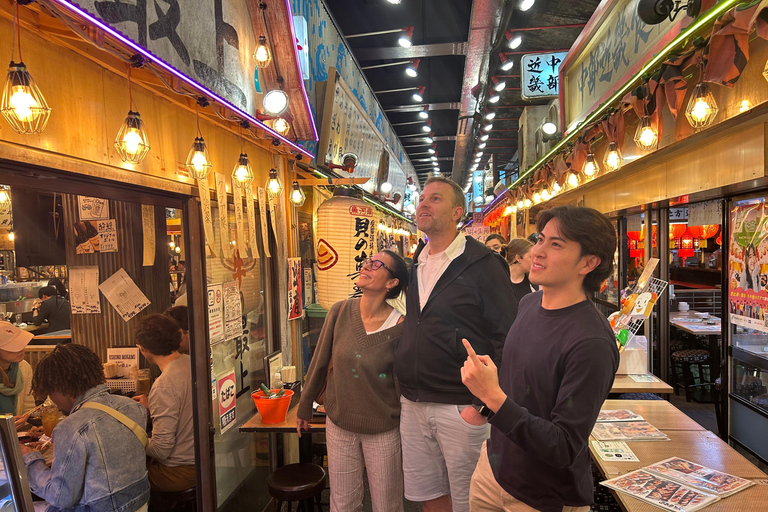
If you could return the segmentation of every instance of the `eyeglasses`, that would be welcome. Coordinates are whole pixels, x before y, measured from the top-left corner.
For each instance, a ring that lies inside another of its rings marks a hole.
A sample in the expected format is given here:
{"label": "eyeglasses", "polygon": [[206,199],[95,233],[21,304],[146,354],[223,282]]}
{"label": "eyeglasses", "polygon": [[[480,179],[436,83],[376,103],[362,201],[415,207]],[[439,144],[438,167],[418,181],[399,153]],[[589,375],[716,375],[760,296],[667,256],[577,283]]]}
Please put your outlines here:
{"label": "eyeglasses", "polygon": [[394,272],[390,268],[385,265],[383,261],[379,260],[373,260],[372,258],[368,258],[364,260],[361,269],[369,269],[373,271],[376,271],[383,267],[392,275],[394,276]]}

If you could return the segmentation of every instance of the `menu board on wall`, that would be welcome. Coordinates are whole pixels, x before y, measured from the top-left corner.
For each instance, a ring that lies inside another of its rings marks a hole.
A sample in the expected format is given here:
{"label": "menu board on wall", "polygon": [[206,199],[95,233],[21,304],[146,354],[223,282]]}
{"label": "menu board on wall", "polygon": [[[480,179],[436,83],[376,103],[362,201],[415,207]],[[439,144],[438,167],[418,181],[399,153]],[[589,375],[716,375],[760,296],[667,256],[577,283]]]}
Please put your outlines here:
{"label": "menu board on wall", "polygon": [[729,309],[731,323],[768,333],[768,290],[766,286],[768,282],[768,206],[762,201],[734,206],[731,210],[731,233],[728,262],[729,276]]}
{"label": "menu board on wall", "polygon": [[[389,181],[393,186],[392,195],[396,192],[403,194],[406,182],[405,175],[411,163],[407,160],[401,164],[398,156],[386,142],[374,123],[360,105],[358,98],[333,67],[329,72],[318,151],[318,159],[324,162],[330,162],[341,165],[343,154],[354,153],[358,158],[358,164],[351,176],[373,178],[364,186],[370,193],[380,185],[375,182],[382,156],[382,152],[386,150],[389,154]],[[403,167],[407,168],[405,173]]]}

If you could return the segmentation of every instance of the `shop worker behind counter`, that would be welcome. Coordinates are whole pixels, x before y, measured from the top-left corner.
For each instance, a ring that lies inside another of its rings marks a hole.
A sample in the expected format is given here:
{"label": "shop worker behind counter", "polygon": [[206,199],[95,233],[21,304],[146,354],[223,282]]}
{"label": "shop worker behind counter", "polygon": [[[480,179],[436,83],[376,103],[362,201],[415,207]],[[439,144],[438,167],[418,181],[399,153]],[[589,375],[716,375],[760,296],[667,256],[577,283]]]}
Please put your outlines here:
{"label": "shop worker behind counter", "polygon": [[612,272],[616,238],[614,228],[604,216],[593,209],[561,206],[539,213],[537,226],[541,234],[531,251],[532,263],[529,279],[541,289],[520,299],[519,314],[506,339],[500,371],[489,356],[475,354],[477,345],[471,337],[475,351],[465,342],[469,355],[462,369],[462,379],[473,394],[484,402],[493,412],[489,417],[491,436],[477,463],[470,490],[470,509],[474,512],[498,511],[587,512],[594,498],[588,439],[602,404],[609,392],[620,359],[610,324],[588,299]]}
{"label": "shop worker behind counter", "polygon": [[49,327],[48,332],[53,332],[70,329],[70,302],[66,299],[59,295],[55,286],[45,286],[38,291],[39,300],[35,301],[33,308],[33,323],[39,327],[46,319],[49,323]]}
{"label": "shop worker behind counter", "polygon": [[504,259],[473,238],[457,233],[457,224],[466,209],[463,190],[451,180],[441,177],[429,177],[422,192],[416,214],[418,227],[430,238],[425,246],[422,240],[415,254],[407,294],[407,310],[402,337],[395,347],[395,371],[401,390],[401,435],[403,455],[405,498],[423,503],[423,511],[467,511],[470,478],[482,444],[489,435],[489,427],[482,413],[486,410],[461,382],[460,370],[467,354],[460,340],[471,339],[477,351],[494,355],[500,361],[504,340],[518,310],[509,278],[508,266]]}
{"label": "shop worker behind counter", "polygon": [[48,396],[66,416],[53,430],[54,457],[50,470],[46,465],[43,455],[25,445],[20,445],[31,491],[49,503],[48,512],[123,512],[146,511],[150,490],[147,474],[145,449],[140,437],[146,427],[147,415],[144,408],[129,398],[110,394],[107,389],[101,359],[87,347],[76,344],[63,344],[58,346],[36,365],[32,386],[37,397]]}

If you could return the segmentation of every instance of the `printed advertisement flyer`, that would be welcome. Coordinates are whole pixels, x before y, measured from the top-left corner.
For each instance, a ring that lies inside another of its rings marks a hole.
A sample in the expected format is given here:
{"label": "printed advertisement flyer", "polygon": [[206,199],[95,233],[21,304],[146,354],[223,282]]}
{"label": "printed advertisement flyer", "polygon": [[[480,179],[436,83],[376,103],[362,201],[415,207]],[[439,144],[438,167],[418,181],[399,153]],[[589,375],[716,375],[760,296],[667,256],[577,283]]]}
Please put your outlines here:
{"label": "printed advertisement flyer", "polygon": [[763,201],[737,205],[731,208],[731,235],[728,261],[729,277],[729,310],[731,323],[768,333],[768,328],[765,314],[768,309],[768,291],[765,287],[768,283],[768,207]]}

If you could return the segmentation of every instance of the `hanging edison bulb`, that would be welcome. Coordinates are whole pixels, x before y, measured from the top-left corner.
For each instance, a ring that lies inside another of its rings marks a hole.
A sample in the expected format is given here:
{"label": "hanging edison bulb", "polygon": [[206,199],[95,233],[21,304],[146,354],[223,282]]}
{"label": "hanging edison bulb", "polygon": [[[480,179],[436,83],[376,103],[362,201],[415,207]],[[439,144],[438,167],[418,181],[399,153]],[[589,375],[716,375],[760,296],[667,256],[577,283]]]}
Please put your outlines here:
{"label": "hanging edison bulb", "polygon": [[199,180],[206,179],[212,168],[212,164],[210,162],[210,156],[205,142],[202,136],[195,137],[195,139],[186,161],[186,166],[191,178]]}
{"label": "hanging edison bulb", "polygon": [[11,61],[7,75],[0,104],[0,112],[16,133],[23,134],[39,134],[44,130],[51,114],[51,110],[41,92],[32,78],[23,62],[16,63]]}
{"label": "hanging edison bulb", "polygon": [[604,158],[603,162],[608,172],[617,171],[621,166],[623,158],[619,148],[618,143],[614,142],[610,142],[609,146]]}
{"label": "hanging edison bulb", "polygon": [[543,201],[547,201],[552,197],[549,191],[546,186],[544,187],[543,187],[540,194]]}
{"label": "hanging edison bulb", "polygon": [[696,85],[685,112],[686,117],[693,128],[698,129],[706,128],[712,124],[719,110],[709,86],[705,82],[701,82]]}
{"label": "hanging edison bulb", "polygon": [[303,205],[306,199],[306,196],[299,184],[298,181],[293,181],[293,188],[290,196],[290,200],[297,208]]}
{"label": "hanging edison bulb", "polygon": [[600,171],[599,166],[594,156],[592,153],[588,153],[585,162],[583,169],[584,175],[589,178],[595,177]]}
{"label": "hanging edison bulb", "polygon": [[637,146],[642,150],[651,150],[656,148],[658,141],[658,133],[649,116],[642,116],[634,137],[634,140]]}
{"label": "hanging edison bulb", "polygon": [[147,155],[150,149],[148,138],[143,121],[141,120],[139,112],[129,110],[127,117],[118,132],[114,142],[114,146],[118,154],[123,162],[134,164],[138,164],[142,162]]}
{"label": "hanging edison bulb", "polygon": [[0,205],[5,205],[10,204],[11,200],[11,196],[9,190],[1,186],[0,187]]}
{"label": "hanging edison bulb", "polygon": [[575,172],[571,172],[568,176],[567,181],[568,185],[573,188],[576,188],[579,184],[580,181],[578,176]]}
{"label": "hanging edison bulb", "polygon": [[533,203],[536,204],[540,203],[542,201],[542,197],[540,193],[539,192],[535,192],[533,195]]}
{"label": "hanging edison bulb", "polygon": [[524,202],[523,200],[519,200],[516,205],[518,209],[518,210],[522,210],[524,207]]}
{"label": "hanging edison bulb", "polygon": [[272,199],[276,198],[282,193],[283,187],[278,176],[277,170],[273,168],[269,170],[269,178],[266,185],[267,192]]}
{"label": "hanging edison bulb", "polygon": [[532,204],[532,203],[531,199],[527,198],[525,198],[523,202],[524,207],[526,208],[530,208]]}
{"label": "hanging edison bulb", "polygon": [[247,154],[243,152],[239,156],[238,161],[232,173],[232,182],[234,186],[238,187],[251,185],[249,184],[253,182],[255,176],[249,163],[249,159]]}
{"label": "hanging edison bulb", "polygon": [[286,119],[282,118],[277,118],[273,123],[273,129],[281,135],[287,135],[290,129],[290,123]]}
{"label": "hanging edison bulb", "polygon": [[259,42],[254,52],[253,57],[257,68],[262,69],[268,67],[271,62],[272,58],[270,50],[265,36],[261,35],[259,38]]}

